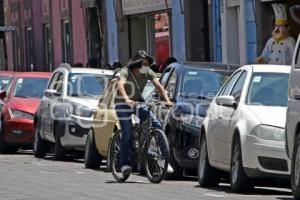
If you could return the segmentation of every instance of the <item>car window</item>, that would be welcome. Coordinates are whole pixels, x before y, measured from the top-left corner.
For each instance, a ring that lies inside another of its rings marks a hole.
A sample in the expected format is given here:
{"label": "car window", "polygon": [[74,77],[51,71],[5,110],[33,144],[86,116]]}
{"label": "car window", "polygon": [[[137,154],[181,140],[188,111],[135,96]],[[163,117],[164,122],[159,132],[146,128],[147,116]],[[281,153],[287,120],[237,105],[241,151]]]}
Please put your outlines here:
{"label": "car window", "polygon": [[81,73],[70,73],[68,77],[68,85],[67,94],[68,96],[84,98],[98,98],[103,92],[110,77],[101,74]]}
{"label": "car window", "polygon": [[56,83],[61,73],[62,72],[56,72],[53,74],[48,86],[48,89],[55,89],[56,85]]}
{"label": "car window", "polygon": [[247,72],[245,71],[243,71],[241,75],[233,88],[233,89],[230,94],[230,95],[234,96],[235,99],[237,103],[239,103],[242,91],[245,81],[245,80],[247,76]]}
{"label": "car window", "polygon": [[[295,63],[296,67],[295,65],[296,68],[300,68],[300,42],[299,40],[299,44],[297,50],[296,48],[296,52],[295,57],[296,55],[295,59]],[[300,36],[299,39],[300,40]]]}
{"label": "car window", "polygon": [[7,90],[9,85],[11,82],[13,78],[12,77],[4,76],[0,76],[0,90]]}
{"label": "car window", "polygon": [[239,71],[233,75],[226,83],[226,85],[225,85],[220,93],[220,95],[224,96],[222,95],[226,96],[230,95],[231,90],[234,85],[239,77],[240,77],[241,73],[241,71]]}
{"label": "car window", "polygon": [[44,90],[46,89],[48,81],[48,78],[19,78],[16,80],[16,84],[14,90],[14,95],[15,97],[26,98],[41,98],[44,94]]}
{"label": "car window", "polygon": [[161,80],[161,84],[165,87],[168,80],[171,72],[172,70],[172,68],[170,68],[166,70],[162,76]]}
{"label": "car window", "polygon": [[61,73],[60,74],[58,77],[57,81],[55,83],[55,88],[54,88],[57,92],[58,93],[59,93],[61,97],[63,94],[63,87],[64,79],[64,75],[65,74]]}
{"label": "car window", "polygon": [[166,88],[167,91],[169,95],[169,98],[172,98],[170,99],[174,98],[176,86],[177,79],[177,75],[176,70],[173,70],[172,74],[171,75],[165,88]]}
{"label": "car window", "polygon": [[278,106],[285,107],[287,106],[288,96],[288,84],[289,74],[283,73],[254,73],[252,78],[251,83],[248,94],[247,100],[247,104],[251,105],[264,106]]}
{"label": "car window", "polygon": [[213,99],[230,74],[230,73],[226,71],[221,71],[204,69],[190,68],[188,67],[183,70],[183,75],[182,88],[180,93],[182,98],[188,98],[209,99]]}

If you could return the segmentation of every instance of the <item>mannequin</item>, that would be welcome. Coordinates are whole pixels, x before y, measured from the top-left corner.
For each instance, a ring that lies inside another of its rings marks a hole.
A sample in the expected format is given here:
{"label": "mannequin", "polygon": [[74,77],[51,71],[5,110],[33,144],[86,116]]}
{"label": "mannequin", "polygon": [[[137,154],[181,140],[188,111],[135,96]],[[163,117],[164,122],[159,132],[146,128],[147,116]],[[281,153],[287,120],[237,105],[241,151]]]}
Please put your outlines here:
{"label": "mannequin", "polygon": [[276,19],[275,23],[275,27],[273,31],[272,36],[268,41],[261,55],[261,56],[256,59],[256,63],[261,64],[265,64],[286,65],[291,65],[294,50],[295,46],[295,42],[294,38],[289,35],[289,24],[288,24],[286,12],[285,7],[283,4],[272,4]]}

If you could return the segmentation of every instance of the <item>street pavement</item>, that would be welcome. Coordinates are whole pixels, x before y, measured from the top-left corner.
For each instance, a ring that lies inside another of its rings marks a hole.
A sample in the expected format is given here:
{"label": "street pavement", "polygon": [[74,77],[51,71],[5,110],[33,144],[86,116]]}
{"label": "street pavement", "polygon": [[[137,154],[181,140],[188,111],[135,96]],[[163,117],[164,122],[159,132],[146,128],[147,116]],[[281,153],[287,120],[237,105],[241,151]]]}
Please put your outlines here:
{"label": "street pavement", "polygon": [[254,192],[244,195],[231,193],[230,189],[228,184],[222,184],[218,188],[210,189],[203,189],[198,187],[197,180],[192,178],[188,178],[180,180],[170,180],[164,181],[160,184],[150,184],[146,178],[139,176],[132,175],[127,183],[120,184],[115,181],[110,173],[105,172],[105,168],[98,170],[91,170],[85,169],[82,160],[70,160],[66,162],[61,162],[53,161],[51,155],[45,159],[37,159],[33,157],[32,152],[20,152],[15,155],[0,155],[0,200],[97,200],[157,200],[155,199],[164,200],[215,200],[213,199],[222,200],[251,200],[255,199],[268,200],[293,200],[290,189],[274,188],[256,188]]}

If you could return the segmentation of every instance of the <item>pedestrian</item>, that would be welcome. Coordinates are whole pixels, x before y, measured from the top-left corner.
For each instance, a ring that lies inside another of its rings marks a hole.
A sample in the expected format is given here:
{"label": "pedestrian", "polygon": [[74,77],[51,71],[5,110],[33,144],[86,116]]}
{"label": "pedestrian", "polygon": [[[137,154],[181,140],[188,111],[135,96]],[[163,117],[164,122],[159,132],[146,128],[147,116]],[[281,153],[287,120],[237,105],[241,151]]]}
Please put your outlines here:
{"label": "pedestrian", "polygon": [[121,69],[123,67],[121,63],[119,61],[115,61],[117,62],[114,62],[112,66],[112,70]]}

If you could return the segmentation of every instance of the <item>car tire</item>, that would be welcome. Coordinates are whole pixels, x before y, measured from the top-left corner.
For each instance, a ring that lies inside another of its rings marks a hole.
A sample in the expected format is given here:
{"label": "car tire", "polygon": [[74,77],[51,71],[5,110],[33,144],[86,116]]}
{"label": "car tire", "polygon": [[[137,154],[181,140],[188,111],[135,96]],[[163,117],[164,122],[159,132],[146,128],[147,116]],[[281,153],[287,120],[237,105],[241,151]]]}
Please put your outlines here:
{"label": "car tire", "polygon": [[294,197],[295,200],[300,200],[300,157],[299,159],[300,153],[300,132],[296,137],[292,156],[291,175],[290,182],[291,180],[291,187]]}
{"label": "car tire", "polygon": [[12,145],[8,145],[6,141],[5,140],[5,133],[4,122],[2,118],[1,122],[0,133],[0,153],[5,154],[15,154],[17,152],[18,148],[17,146]]}
{"label": "car tire", "polygon": [[48,152],[49,148],[49,144],[48,141],[42,139],[40,135],[40,131],[39,127],[36,127],[34,136],[33,147],[33,152],[35,157],[38,158],[44,158]]}
{"label": "car tire", "polygon": [[85,167],[88,169],[99,169],[102,162],[102,158],[97,149],[96,146],[93,132],[91,131],[90,131],[87,138],[85,148],[84,159]]}
{"label": "car tire", "polygon": [[198,180],[200,187],[208,188],[211,187],[216,187],[219,185],[220,177],[220,172],[216,169],[212,167],[209,163],[208,153],[207,148],[206,137],[204,136],[202,136],[200,142],[200,153],[199,157],[198,174]]}
{"label": "car tire", "polygon": [[65,125],[61,122],[57,122],[54,128],[55,132],[55,136],[54,153],[54,160],[61,161],[65,160],[66,156],[66,149],[62,146],[60,138],[61,136],[61,131],[65,131]]}
{"label": "car tire", "polygon": [[231,163],[230,174],[230,180],[232,191],[236,193],[244,193],[249,192],[253,190],[254,186],[251,179],[248,177],[244,171],[242,159],[242,153],[241,148],[240,139],[237,135],[233,140],[232,153]]}

